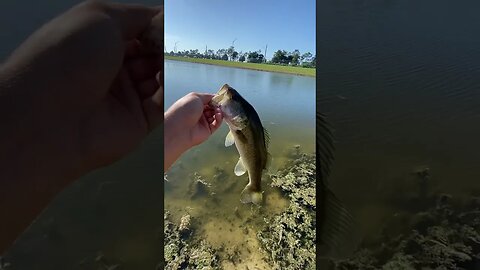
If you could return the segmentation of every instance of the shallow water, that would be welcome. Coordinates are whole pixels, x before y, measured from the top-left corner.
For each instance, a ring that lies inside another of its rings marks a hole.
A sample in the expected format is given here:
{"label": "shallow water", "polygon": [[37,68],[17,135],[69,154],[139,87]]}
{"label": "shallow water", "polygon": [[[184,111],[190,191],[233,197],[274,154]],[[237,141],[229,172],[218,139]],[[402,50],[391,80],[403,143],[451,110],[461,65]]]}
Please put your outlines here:
{"label": "shallow water", "polygon": [[327,0],[319,2],[318,49],[323,53],[319,59],[319,83],[320,110],[328,114],[329,120],[336,130],[336,143],[335,161],[330,181],[335,190],[357,217],[364,234],[376,235],[386,217],[410,207],[407,203],[398,201],[398,197],[419,194],[419,183],[417,178],[409,173],[420,167],[430,167],[431,177],[427,187],[429,191],[463,195],[479,191],[480,168],[478,164],[480,157],[479,147],[480,129],[480,49],[479,25],[476,12],[480,7],[479,1],[452,2],[448,1],[339,1]]}
{"label": "shallow water", "polygon": [[[239,269],[245,266],[256,266],[262,269],[270,269],[262,261],[262,254],[258,251],[258,244],[256,240],[256,233],[263,221],[265,213],[280,213],[288,203],[277,191],[269,187],[268,176],[262,184],[265,190],[266,205],[261,209],[240,203],[240,193],[248,182],[248,174],[238,177],[232,173],[239,156],[235,147],[224,148],[224,140],[229,128],[224,124],[217,132],[203,144],[192,149],[184,155],[167,173],[168,182],[165,183],[165,209],[170,210],[174,219],[179,220],[182,215],[188,213],[198,221],[197,236],[206,239],[215,247],[225,246],[225,253],[230,254],[237,248],[241,262],[235,266],[230,262],[225,261],[222,265],[228,269]],[[270,133],[270,151],[272,157],[271,172],[281,168],[290,157],[295,145],[300,145],[301,150],[308,153],[313,153],[315,144],[315,116],[315,78],[257,71],[175,61],[165,61],[165,104],[166,108],[178,99],[191,91],[215,93],[225,82],[236,89],[257,111],[265,127]],[[208,194],[192,197],[195,191],[190,186],[194,179],[194,172],[199,173],[211,186],[207,193],[216,193],[212,196]],[[215,174],[223,173],[224,177],[215,178]]]}

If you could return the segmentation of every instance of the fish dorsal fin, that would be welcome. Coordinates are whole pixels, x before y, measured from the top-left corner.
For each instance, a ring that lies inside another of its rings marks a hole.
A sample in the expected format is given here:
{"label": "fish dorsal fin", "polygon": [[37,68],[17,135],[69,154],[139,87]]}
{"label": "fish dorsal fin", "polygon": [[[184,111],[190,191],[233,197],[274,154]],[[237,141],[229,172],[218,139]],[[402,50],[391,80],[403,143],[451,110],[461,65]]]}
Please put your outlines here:
{"label": "fish dorsal fin", "polygon": [[267,149],[268,149],[268,148],[270,141],[270,135],[267,129],[263,128],[264,134],[265,145]]}
{"label": "fish dorsal fin", "polygon": [[229,131],[225,139],[225,147],[228,147],[234,144],[235,142],[233,134],[229,129]]}
{"label": "fish dorsal fin", "polygon": [[240,176],[244,174],[246,171],[245,165],[244,164],[241,158],[242,157],[240,157],[235,167],[234,172],[236,176]]}

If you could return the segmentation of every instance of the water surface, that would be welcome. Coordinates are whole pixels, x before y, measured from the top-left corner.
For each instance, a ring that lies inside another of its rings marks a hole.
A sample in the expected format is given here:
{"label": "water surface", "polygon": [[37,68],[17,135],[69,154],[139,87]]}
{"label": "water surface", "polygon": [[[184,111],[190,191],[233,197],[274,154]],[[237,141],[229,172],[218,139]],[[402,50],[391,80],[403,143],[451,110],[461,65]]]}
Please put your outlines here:
{"label": "water surface", "polygon": [[428,186],[429,192],[443,192],[462,196],[480,190],[479,144],[480,132],[480,24],[477,18],[480,5],[478,1],[453,2],[449,1],[343,1],[326,0],[319,2],[318,13],[319,23],[317,35],[319,52],[319,79],[320,110],[328,114],[330,122],[334,126],[337,144],[336,159],[330,181],[335,190],[357,216],[364,233],[377,234],[386,217],[408,208],[407,204],[394,201],[399,197],[419,194],[419,180],[409,173],[422,167],[430,167],[431,177]]}
{"label": "water surface", "polygon": [[[235,266],[226,260],[222,265],[228,269],[241,269],[246,266],[269,270],[269,266],[262,261],[262,254],[254,251],[259,249],[255,234],[261,227],[265,214],[278,213],[284,209],[288,202],[275,189],[269,188],[268,176],[262,182],[266,197],[265,206],[261,209],[240,203],[240,193],[248,182],[248,174],[238,177],[232,173],[239,156],[235,147],[224,148],[224,140],[229,128],[224,123],[221,128],[203,144],[192,149],[183,155],[167,174],[168,182],[165,183],[165,209],[170,210],[177,221],[183,214],[190,214],[197,221],[196,228],[198,237],[207,239],[214,247],[225,247],[224,253],[229,254],[238,251],[241,262]],[[270,133],[269,150],[272,156],[271,173],[280,168],[291,158],[294,147],[299,146],[302,152],[313,153],[315,145],[315,78],[251,70],[167,60],[165,64],[165,108],[169,107],[173,102],[192,91],[214,93],[226,82],[238,91],[257,111],[264,126]],[[210,194],[198,196],[192,184],[195,178],[194,173],[199,173],[203,179],[211,184]],[[224,254],[220,252],[221,259],[225,258]]]}

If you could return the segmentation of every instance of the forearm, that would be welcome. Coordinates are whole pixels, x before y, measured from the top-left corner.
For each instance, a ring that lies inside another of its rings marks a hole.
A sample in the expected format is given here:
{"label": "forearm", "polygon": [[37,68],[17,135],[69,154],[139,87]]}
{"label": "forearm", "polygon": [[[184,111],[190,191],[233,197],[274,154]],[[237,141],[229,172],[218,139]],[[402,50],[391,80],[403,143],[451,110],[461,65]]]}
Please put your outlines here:
{"label": "forearm", "polygon": [[188,143],[188,138],[189,134],[185,130],[181,130],[176,124],[174,117],[170,111],[167,111],[164,115],[164,171],[166,172],[181,155],[191,147]]}
{"label": "forearm", "polygon": [[63,190],[69,183],[80,176],[80,163],[75,163],[72,155],[64,154],[60,153],[58,148],[47,142],[43,145],[22,141],[16,141],[13,137],[7,145],[3,144],[1,152],[0,165],[0,215],[1,219],[0,242],[0,254],[6,250],[15,240],[49,204],[59,192]]}
{"label": "forearm", "polygon": [[[75,158],[74,151],[69,144],[71,130],[66,126],[55,128],[55,123],[49,123],[47,119],[37,112],[29,112],[27,108],[22,108],[24,99],[18,84],[0,80],[0,118],[2,123],[0,135],[0,221],[1,226],[0,233],[0,254],[2,254],[42,211],[55,196],[59,192],[73,180],[81,174],[81,163]],[[16,121],[12,114],[18,113]],[[56,137],[49,137],[54,133]]]}

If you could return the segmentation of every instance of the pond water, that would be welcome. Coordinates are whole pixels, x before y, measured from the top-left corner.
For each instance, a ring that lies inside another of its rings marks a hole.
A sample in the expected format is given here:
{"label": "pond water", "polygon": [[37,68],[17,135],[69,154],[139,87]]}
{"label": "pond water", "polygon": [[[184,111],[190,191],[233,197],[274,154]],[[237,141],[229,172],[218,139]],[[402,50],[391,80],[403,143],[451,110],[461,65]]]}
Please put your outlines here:
{"label": "pond water", "polygon": [[335,130],[336,147],[334,168],[329,181],[337,194],[355,214],[364,235],[376,236],[385,220],[397,213],[415,208],[414,201],[405,199],[418,197],[420,193],[420,181],[410,172],[430,168],[430,178],[426,184],[427,193],[447,193],[461,197],[473,193],[480,193],[480,153],[479,148],[480,124],[480,25],[477,18],[480,3],[476,1],[451,2],[446,1],[345,1],[326,0],[318,2],[318,48],[322,53],[319,59],[319,87],[320,111],[326,113]]}
{"label": "pond water", "polygon": [[[263,218],[263,211],[271,213],[283,210],[287,203],[276,190],[269,188],[268,180],[262,183],[265,190],[266,203],[262,210],[240,203],[240,193],[248,182],[248,174],[238,177],[232,173],[239,156],[235,147],[225,148],[224,141],[229,128],[224,123],[221,128],[203,144],[192,149],[181,157],[166,174],[168,180],[165,184],[165,209],[170,211],[175,220],[179,220],[181,216],[188,213],[197,221],[198,238],[206,238],[214,247],[224,247],[225,255],[219,254],[224,258],[235,251],[243,261],[235,266],[226,262],[222,265],[228,269],[236,269],[246,266],[269,269],[267,265],[263,264],[259,252],[247,252],[258,248],[255,235]],[[272,155],[271,172],[278,170],[288,161],[295,146],[299,146],[302,152],[313,153],[315,145],[315,94],[316,78],[283,74],[167,60],[165,64],[165,109],[177,100],[192,91],[214,93],[225,83],[236,89],[255,108],[270,136],[269,151]],[[212,186],[204,197],[192,184],[196,172]],[[248,234],[239,225],[248,223],[248,219],[255,221],[248,224],[250,230]],[[222,180],[214,180],[216,175],[222,175]]]}

